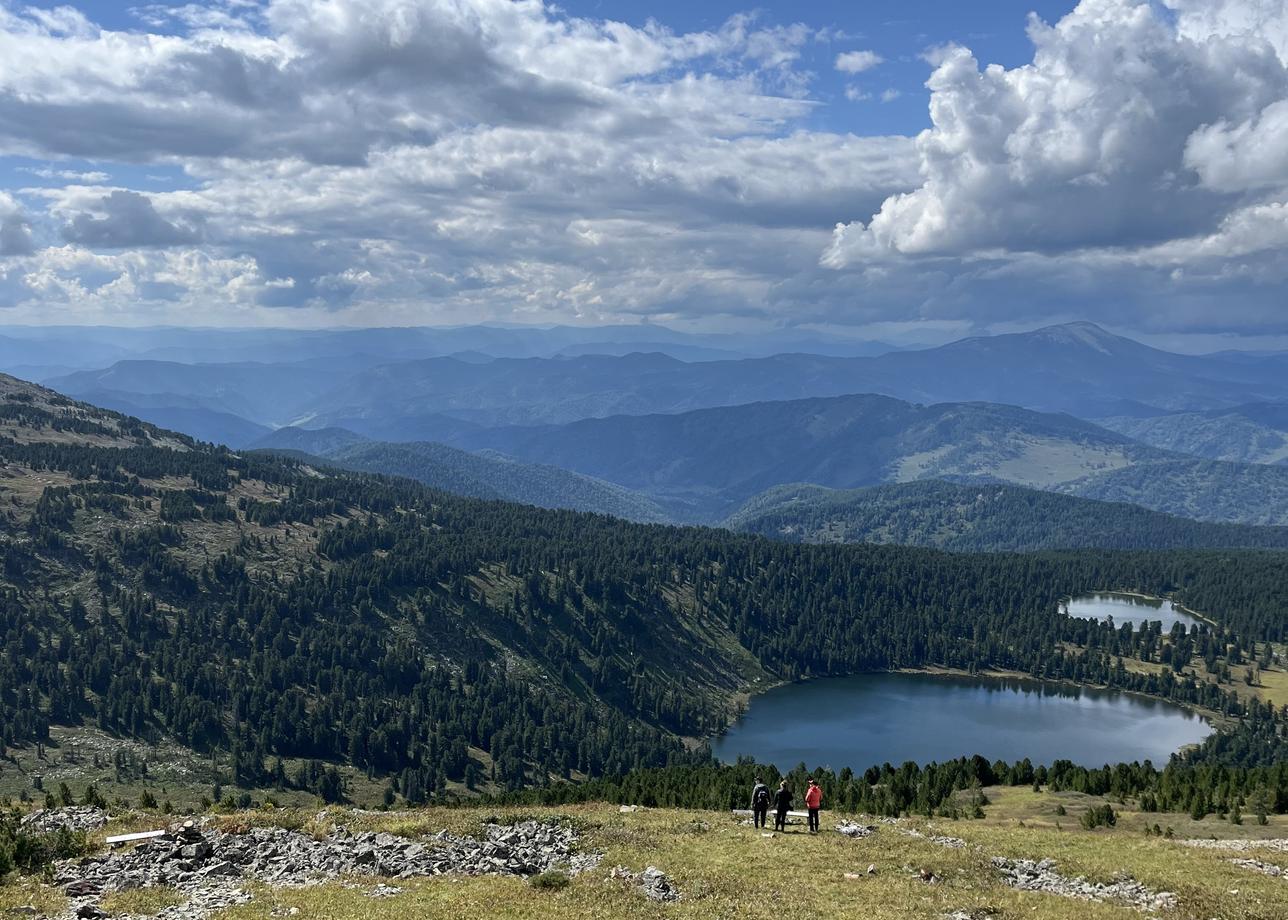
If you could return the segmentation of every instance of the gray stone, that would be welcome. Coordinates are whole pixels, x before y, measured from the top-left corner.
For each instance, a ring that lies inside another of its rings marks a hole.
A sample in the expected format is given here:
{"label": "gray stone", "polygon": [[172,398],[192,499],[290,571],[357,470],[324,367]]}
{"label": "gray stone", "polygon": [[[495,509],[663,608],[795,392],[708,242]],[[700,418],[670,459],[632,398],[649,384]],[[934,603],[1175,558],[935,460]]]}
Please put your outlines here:
{"label": "gray stone", "polygon": [[1049,858],[1038,861],[1021,859],[1011,860],[1004,857],[993,857],[991,862],[1001,875],[1003,883],[1020,890],[1039,891],[1071,898],[1093,901],[1113,901],[1144,910],[1165,910],[1175,908],[1178,901],[1173,893],[1150,889],[1130,876],[1123,876],[1108,883],[1091,882],[1082,877],[1072,878],[1066,877],[1055,871],[1056,863]]}
{"label": "gray stone", "polygon": [[865,838],[871,836],[876,832],[877,828],[871,825],[862,825],[857,823],[846,821],[841,821],[836,826],[837,832],[845,836],[853,838]]}

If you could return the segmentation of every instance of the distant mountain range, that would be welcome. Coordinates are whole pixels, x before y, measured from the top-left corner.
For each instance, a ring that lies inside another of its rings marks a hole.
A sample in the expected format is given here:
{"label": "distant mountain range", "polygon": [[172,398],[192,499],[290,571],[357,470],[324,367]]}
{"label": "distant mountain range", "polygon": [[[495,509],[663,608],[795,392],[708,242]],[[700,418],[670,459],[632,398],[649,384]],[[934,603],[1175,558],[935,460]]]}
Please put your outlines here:
{"label": "distant mountain range", "polygon": [[[1147,418],[1172,413],[1228,409],[1250,403],[1288,402],[1288,357],[1186,356],[1160,351],[1081,322],[1019,334],[967,339],[937,348],[853,358],[797,353],[733,360],[684,361],[664,353],[578,354],[567,357],[491,357],[485,351],[396,362],[406,347],[289,361],[300,347],[285,349],[277,363],[186,364],[156,361],[126,361],[106,369],[51,378],[47,384],[82,399],[109,398],[157,408],[167,399],[197,400],[202,408],[239,415],[257,424],[347,428],[381,440],[445,440],[473,426],[560,424],[585,418],[682,412],[700,408],[875,392],[917,402],[989,401],[1081,416]],[[503,339],[508,330],[489,330],[489,335]],[[573,353],[592,346],[565,345]],[[623,341],[610,342],[609,350],[620,350]]]}
{"label": "distant mountain range", "polygon": [[1171,414],[1148,418],[1117,417],[1097,420],[1104,426],[1140,441],[1160,448],[1210,459],[1257,463],[1288,463],[1288,403],[1253,403],[1226,409]]}
{"label": "distant mountain range", "polygon": [[[743,358],[755,337],[689,335],[655,327],[606,329],[465,327],[454,330],[354,330],[314,333],[153,330],[148,355],[58,376],[48,383],[66,393],[211,442],[300,451],[359,469],[404,475],[465,494],[610,513],[639,520],[719,521],[762,492],[801,481],[841,490],[932,479],[1004,483],[1108,501],[1122,501],[1199,520],[1262,524],[1288,523],[1288,356],[1233,353],[1189,357],[1155,349],[1082,322],[1017,334],[967,339],[937,348],[866,356],[795,353]],[[0,337],[0,356],[78,360],[64,330],[42,340],[29,329],[27,337]],[[89,357],[140,353],[140,340],[118,330],[85,347]],[[223,355],[270,360],[193,361]],[[630,351],[636,346],[670,348],[674,353]]]}
{"label": "distant mountain range", "polygon": [[952,403],[923,406],[871,395],[754,404],[677,414],[586,419],[568,425],[485,429],[460,437],[456,446],[494,449],[526,461],[563,467],[623,485],[666,501],[684,503],[698,519],[721,518],[751,496],[780,484],[807,482],[841,489],[929,479],[1002,482],[1110,501],[1129,501],[1144,507],[1197,519],[1255,524],[1288,524],[1288,467],[1215,462],[1164,452],[1073,417],[984,403]]}
{"label": "distant mountain range", "polygon": [[42,382],[74,371],[100,369],[118,361],[141,360],[189,364],[290,363],[364,355],[378,358],[376,363],[391,363],[430,357],[474,353],[495,357],[549,357],[582,354],[619,354],[655,351],[690,360],[756,357],[787,351],[848,356],[883,354],[897,347],[877,341],[819,336],[807,331],[777,330],[766,333],[689,333],[653,324],[601,326],[492,325],[445,327],[402,327],[324,330],[83,327],[65,326],[0,328],[0,368]]}
{"label": "distant mountain range", "polygon": [[672,518],[655,500],[614,484],[552,466],[523,463],[497,453],[473,453],[440,444],[420,442],[400,443],[374,442],[337,428],[312,431],[285,427],[257,441],[257,448],[316,458],[345,469],[402,476],[448,492],[469,497],[504,500],[550,508],[596,512],[641,522],[665,522]]}
{"label": "distant mountain range", "polygon": [[[587,419],[564,425],[510,427],[466,430],[454,436],[453,446],[474,451],[495,451],[530,465],[573,472],[626,489],[638,500],[644,497],[674,521],[718,522],[756,495],[785,484],[811,483],[841,490],[930,479],[1011,484],[1107,501],[1122,501],[1199,520],[1254,524],[1288,524],[1288,467],[1214,462],[1158,450],[1074,417],[983,403],[917,405],[882,396],[864,395],[751,404],[681,413]],[[478,454],[443,454],[433,445],[362,444],[352,432],[283,430],[260,442],[363,464],[359,468],[408,475],[437,485],[449,476],[436,465],[480,465]],[[501,493],[514,500],[546,505],[549,500],[512,490]],[[599,510],[589,499],[576,507]]]}
{"label": "distant mountain range", "polygon": [[731,529],[792,541],[818,543],[869,542],[925,546],[957,551],[986,552],[1095,548],[1111,549],[1288,548],[1288,527],[1262,527],[1194,521],[1124,503],[1110,503],[1013,486],[922,481],[840,491],[812,485],[784,485],[755,496],[724,522]]}

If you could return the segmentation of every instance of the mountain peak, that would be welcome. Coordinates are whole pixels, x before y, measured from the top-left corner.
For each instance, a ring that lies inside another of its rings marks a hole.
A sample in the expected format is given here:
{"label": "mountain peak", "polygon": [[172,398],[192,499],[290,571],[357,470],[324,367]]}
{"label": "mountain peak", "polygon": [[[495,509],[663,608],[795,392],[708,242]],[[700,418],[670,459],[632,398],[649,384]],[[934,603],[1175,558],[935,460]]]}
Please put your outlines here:
{"label": "mountain peak", "polygon": [[1107,331],[1102,327],[1090,321],[1077,321],[1068,323],[1043,327],[1028,333],[1027,337],[1064,344],[1088,346],[1107,353],[1112,349],[1130,341]]}

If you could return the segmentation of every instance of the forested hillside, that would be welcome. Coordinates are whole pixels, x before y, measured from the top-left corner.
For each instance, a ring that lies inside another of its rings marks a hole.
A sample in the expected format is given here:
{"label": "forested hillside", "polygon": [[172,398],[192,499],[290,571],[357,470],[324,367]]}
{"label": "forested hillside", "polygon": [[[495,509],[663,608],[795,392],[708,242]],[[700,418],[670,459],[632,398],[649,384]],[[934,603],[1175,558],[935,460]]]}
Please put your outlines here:
{"label": "forested hillside", "polygon": [[[1249,763],[1274,755],[1263,729],[1283,730],[1267,709],[1186,672],[1194,660],[1252,661],[1285,636],[1288,588],[1283,555],[1252,552],[994,554],[960,555],[903,547],[794,545],[710,529],[638,525],[599,516],[454,497],[407,480],[316,469],[292,459],[211,449],[6,378],[0,381],[4,587],[0,602],[0,744],[44,740],[50,724],[89,722],[123,736],[170,736],[194,748],[231,750],[237,784],[283,782],[281,758],[343,762],[391,782],[414,802],[447,786],[509,788],[706,757],[683,742],[721,728],[739,693],[760,682],[906,666],[996,667],[1136,689],[1258,721],[1261,731],[1213,754]],[[1066,618],[1056,612],[1057,599],[1095,586],[1167,592],[1218,621],[1219,629],[1162,635]],[[338,788],[319,763],[289,780],[334,796]],[[1146,663],[1142,670],[1124,669],[1118,654]]]}
{"label": "forested hillside", "polygon": [[788,485],[771,489],[749,500],[723,523],[731,529],[800,542],[823,543],[872,542],[935,547],[956,551],[1026,551],[1081,548],[1134,549],[1259,548],[1288,549],[1288,528],[1201,522],[1149,510],[1134,504],[1100,501],[1006,485],[923,481],[841,491],[813,485]]}
{"label": "forested hillside", "polygon": [[655,500],[612,483],[552,466],[524,463],[494,452],[474,453],[431,442],[380,442],[367,440],[342,429],[305,430],[286,427],[259,441],[256,446],[273,450],[278,444],[322,458],[326,463],[352,470],[403,476],[461,496],[498,499],[544,507],[596,512],[636,521],[663,522],[671,518]]}
{"label": "forested hillside", "polygon": [[604,479],[687,509],[690,520],[722,520],[749,498],[780,484],[806,483],[846,489],[887,483],[934,479],[1008,483],[1110,501],[1123,501],[1200,520],[1260,524],[1288,524],[1288,467],[1216,462],[1167,453],[1068,415],[1040,413],[1007,405],[980,403],[915,404],[881,396],[857,395],[830,398],[757,403],[682,413],[586,419],[566,425],[479,429],[458,435],[453,443],[470,448],[493,448],[529,462],[554,465]]}
{"label": "forested hillside", "polygon": [[1168,450],[1214,460],[1260,463],[1288,463],[1288,403],[1256,403],[1228,409],[1169,414],[1145,418],[1117,417],[1097,420],[1104,426],[1144,443]]}

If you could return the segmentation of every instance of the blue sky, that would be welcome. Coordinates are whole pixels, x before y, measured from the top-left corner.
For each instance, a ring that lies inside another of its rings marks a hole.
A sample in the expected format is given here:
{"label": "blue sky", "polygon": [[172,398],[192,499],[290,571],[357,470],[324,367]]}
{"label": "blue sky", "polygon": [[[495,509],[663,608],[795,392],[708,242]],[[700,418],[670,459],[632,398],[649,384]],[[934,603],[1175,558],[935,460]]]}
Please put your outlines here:
{"label": "blue sky", "polygon": [[665,323],[693,329],[803,327],[910,343],[1087,318],[1153,340],[1285,346],[1288,336],[1288,0],[1047,0],[716,3],[506,0],[215,0],[185,5],[0,1],[0,322],[320,326],[473,322]]}
{"label": "blue sky", "polygon": [[[930,68],[922,56],[926,49],[952,42],[968,44],[983,61],[1013,67],[1031,60],[1032,46],[1025,32],[1029,13],[1054,22],[1075,6],[1068,0],[996,0],[975,3],[958,0],[828,0],[801,2],[740,3],[735,0],[668,1],[644,3],[619,0],[566,0],[556,5],[570,16],[618,20],[641,28],[652,19],[678,32],[716,30],[733,15],[750,14],[761,24],[784,26],[799,22],[837,31],[838,37],[802,48],[802,61],[815,75],[816,94],[820,103],[810,123],[822,129],[868,134],[913,134],[929,126],[928,93],[924,84]],[[75,4],[97,23],[110,28],[133,30],[142,27],[135,3],[89,2]],[[833,67],[836,54],[855,49],[874,50],[885,62],[870,72],[850,78]],[[869,96],[856,102],[846,98],[846,86],[857,86]],[[51,9],[64,4],[63,0],[30,4]],[[882,94],[891,89],[900,95],[882,102]],[[180,8],[185,3],[154,4]]]}
{"label": "blue sky", "polygon": [[[953,42],[969,45],[983,61],[1013,67],[1031,60],[1032,48],[1025,31],[1029,12],[1054,22],[1075,5],[1067,0],[990,0],[972,3],[959,0],[839,0],[761,3],[751,6],[727,0],[716,2],[667,2],[643,4],[616,0],[578,0],[559,4],[573,15],[599,16],[641,25],[651,18],[683,31],[714,29],[731,16],[752,9],[762,22],[783,25],[807,19],[813,25],[835,29],[839,37],[804,48],[803,62],[817,75],[818,96],[825,104],[819,106],[815,123],[822,128],[865,134],[913,134],[930,125],[927,109],[929,94],[924,85],[931,68],[921,55],[929,48]],[[886,60],[866,74],[849,77],[834,70],[835,55],[853,49],[873,50]],[[844,96],[847,85],[858,85],[870,97],[853,103]],[[891,102],[881,102],[882,92],[893,89],[901,94]]]}

